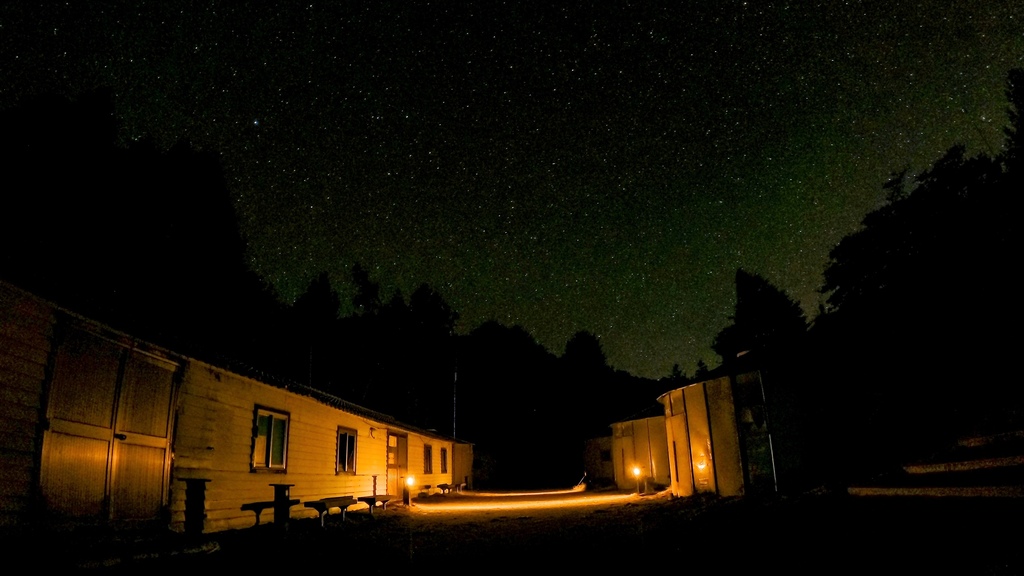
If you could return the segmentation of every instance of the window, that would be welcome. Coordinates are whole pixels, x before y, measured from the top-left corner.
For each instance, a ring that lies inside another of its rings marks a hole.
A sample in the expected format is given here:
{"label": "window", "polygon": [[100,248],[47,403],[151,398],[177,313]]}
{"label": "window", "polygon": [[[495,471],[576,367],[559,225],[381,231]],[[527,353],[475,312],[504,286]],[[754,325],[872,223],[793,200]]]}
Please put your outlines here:
{"label": "window", "polygon": [[344,473],[351,474],[355,474],[356,454],[356,446],[357,434],[355,430],[348,429],[339,427],[337,435],[337,446],[336,473],[340,474]]}
{"label": "window", "polygon": [[432,461],[432,445],[424,445],[424,474],[433,474]]}
{"label": "window", "polygon": [[440,471],[443,475],[448,473],[448,451],[446,447],[442,447],[440,450]]}
{"label": "window", "polygon": [[289,419],[288,414],[262,408],[256,408],[255,415],[252,461],[252,470],[284,470],[286,466],[288,425]]}

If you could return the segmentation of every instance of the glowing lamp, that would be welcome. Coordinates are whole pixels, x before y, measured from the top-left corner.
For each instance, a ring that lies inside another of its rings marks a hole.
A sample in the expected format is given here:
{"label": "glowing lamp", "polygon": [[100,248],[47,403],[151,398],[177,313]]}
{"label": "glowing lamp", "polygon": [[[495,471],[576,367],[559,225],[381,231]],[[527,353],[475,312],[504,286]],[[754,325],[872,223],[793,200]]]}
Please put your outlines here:
{"label": "glowing lamp", "polygon": [[402,496],[404,505],[412,506],[411,495],[411,489],[414,484],[415,480],[414,476],[409,475],[405,480],[405,485],[402,491],[403,492]]}
{"label": "glowing lamp", "polygon": [[642,471],[639,466],[634,466],[632,470],[634,476],[636,480],[637,486],[637,494],[640,495],[640,478]]}

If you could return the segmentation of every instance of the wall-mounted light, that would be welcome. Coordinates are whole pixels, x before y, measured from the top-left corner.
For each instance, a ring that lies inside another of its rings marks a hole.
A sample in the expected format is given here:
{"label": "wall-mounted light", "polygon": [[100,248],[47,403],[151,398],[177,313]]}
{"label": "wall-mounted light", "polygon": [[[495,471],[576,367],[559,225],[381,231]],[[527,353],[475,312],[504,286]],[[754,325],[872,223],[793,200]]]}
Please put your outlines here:
{"label": "wall-mounted light", "polygon": [[637,486],[637,494],[640,494],[640,477],[642,473],[642,469],[638,466],[634,466],[632,470],[634,476],[636,480]]}

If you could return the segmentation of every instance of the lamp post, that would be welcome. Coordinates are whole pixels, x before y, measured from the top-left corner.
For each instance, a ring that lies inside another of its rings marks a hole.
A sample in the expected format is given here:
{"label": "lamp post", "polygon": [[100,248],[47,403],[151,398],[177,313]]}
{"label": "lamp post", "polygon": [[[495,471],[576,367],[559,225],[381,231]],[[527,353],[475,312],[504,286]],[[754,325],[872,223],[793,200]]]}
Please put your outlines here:
{"label": "lamp post", "polygon": [[642,471],[639,466],[634,466],[632,470],[634,476],[636,480],[637,488],[637,494],[639,495],[641,494],[640,489],[640,478]]}
{"label": "lamp post", "polygon": [[414,476],[409,475],[405,480],[403,488],[403,504],[411,506],[411,488],[415,480]]}

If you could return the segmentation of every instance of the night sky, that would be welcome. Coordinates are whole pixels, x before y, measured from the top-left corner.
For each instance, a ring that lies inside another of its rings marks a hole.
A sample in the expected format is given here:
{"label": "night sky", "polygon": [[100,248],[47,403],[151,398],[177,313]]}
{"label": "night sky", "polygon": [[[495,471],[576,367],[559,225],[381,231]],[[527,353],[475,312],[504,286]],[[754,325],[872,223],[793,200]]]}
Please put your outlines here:
{"label": "night sky", "polygon": [[586,329],[599,336],[610,365],[640,376],[666,377],[675,363],[691,375],[699,358],[713,368],[720,360],[708,347],[734,311],[736,268],[759,274],[796,299],[813,318],[829,250],[886,198],[882,185],[892,172],[924,169],[956,141],[973,153],[999,151],[1006,118],[1005,80],[1008,69],[1024,66],[1024,2],[1013,0],[757,2],[577,2],[566,8],[547,2],[189,2],[164,0],[127,2],[5,3],[0,8],[0,108],[46,92],[73,97],[103,86],[112,90],[124,140],[148,138],[165,148],[181,141],[220,155],[252,264],[290,303],[320,271],[328,271],[344,302],[351,298],[350,269],[360,261],[389,294],[429,283],[460,313],[459,331],[468,332],[487,319],[523,327],[557,355],[573,333]]}

